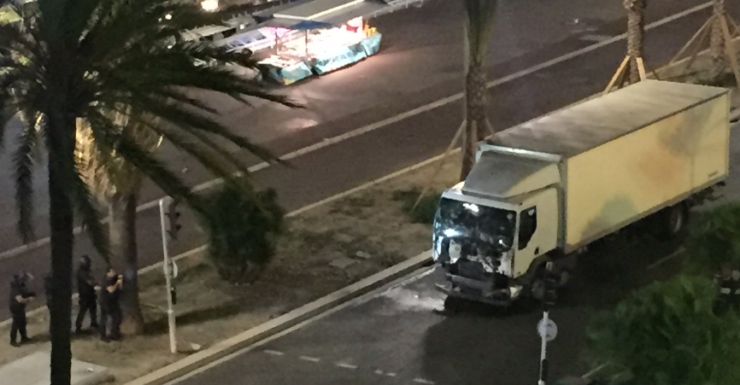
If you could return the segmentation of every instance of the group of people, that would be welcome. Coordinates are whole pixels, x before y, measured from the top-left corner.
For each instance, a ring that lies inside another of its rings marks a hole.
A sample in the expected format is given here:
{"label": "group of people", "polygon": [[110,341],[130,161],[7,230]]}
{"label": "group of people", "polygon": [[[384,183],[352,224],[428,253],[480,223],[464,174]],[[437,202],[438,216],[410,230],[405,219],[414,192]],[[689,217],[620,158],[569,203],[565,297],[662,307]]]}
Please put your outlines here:
{"label": "group of people", "polygon": [[[83,324],[87,315],[90,319],[90,328],[99,331],[100,337],[103,341],[121,340],[120,326],[122,321],[122,313],[120,305],[120,299],[123,287],[123,277],[110,267],[106,271],[102,281],[104,286],[100,286],[93,276],[91,259],[87,256],[82,256],[76,274],[79,310],[75,322],[75,332],[79,334],[84,333]],[[10,344],[16,347],[31,341],[27,333],[26,320],[26,305],[35,299],[36,293],[29,290],[29,284],[33,280],[33,276],[25,271],[14,275],[10,285],[10,292],[9,307],[12,317],[12,322],[10,334]],[[50,307],[53,300],[54,292],[53,283],[49,274],[44,279],[47,306]],[[100,322],[98,322],[98,305],[100,305]],[[109,319],[111,325],[109,334],[107,327]]]}

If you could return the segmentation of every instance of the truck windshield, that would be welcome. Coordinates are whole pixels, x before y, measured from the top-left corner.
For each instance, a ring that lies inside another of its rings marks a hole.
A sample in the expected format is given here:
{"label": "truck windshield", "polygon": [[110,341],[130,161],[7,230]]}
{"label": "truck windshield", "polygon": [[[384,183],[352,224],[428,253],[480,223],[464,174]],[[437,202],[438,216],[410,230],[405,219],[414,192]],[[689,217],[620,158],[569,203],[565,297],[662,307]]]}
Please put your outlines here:
{"label": "truck windshield", "polygon": [[434,229],[435,235],[451,238],[473,238],[484,242],[503,252],[511,249],[513,242],[517,214],[513,211],[484,206],[466,202],[457,201],[442,197],[435,218]]}

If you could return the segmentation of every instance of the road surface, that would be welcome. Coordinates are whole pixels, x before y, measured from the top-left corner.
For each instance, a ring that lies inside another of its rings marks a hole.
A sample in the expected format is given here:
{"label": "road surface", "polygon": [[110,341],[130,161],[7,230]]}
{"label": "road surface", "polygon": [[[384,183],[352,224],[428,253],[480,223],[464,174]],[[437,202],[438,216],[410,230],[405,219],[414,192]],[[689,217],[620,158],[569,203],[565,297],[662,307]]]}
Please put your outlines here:
{"label": "road surface", "polygon": [[[306,104],[307,109],[290,111],[278,106],[256,103],[253,109],[235,106],[222,99],[203,95],[222,109],[222,119],[237,131],[253,138],[279,154],[286,154],[363,127],[374,130],[293,159],[294,168],[270,167],[253,174],[255,185],[276,187],[287,210],[296,209],[418,162],[443,151],[461,121],[462,102],[455,95],[462,90],[462,12],[458,2],[433,0],[419,10],[414,8],[382,17],[375,23],[385,36],[384,48],[379,55],[353,67],[285,90],[293,98]],[[597,43],[624,32],[624,15],[619,2],[607,4],[597,0],[566,0],[548,1],[523,0],[502,5],[492,44],[489,78],[506,80],[491,88],[489,116],[497,130],[508,127],[577,101],[602,89],[624,56],[624,41]],[[693,0],[656,0],[652,4],[647,23],[661,22],[649,31],[647,40],[648,64],[654,67],[666,62],[709,16],[709,9],[680,13],[703,3]],[[7,277],[24,267],[39,277],[48,270],[49,246],[43,244],[25,252],[0,254],[0,277]],[[157,210],[143,210],[138,217],[139,243],[142,266],[161,260]],[[13,232],[12,189],[8,173],[4,170],[1,199],[0,243],[8,250],[20,244]],[[183,176],[193,184],[209,181],[209,176],[189,159],[164,147],[161,155],[178,169],[189,169]],[[202,238],[195,226],[185,225],[179,242],[173,245],[175,255],[202,244]],[[44,235],[44,188],[37,185],[39,235]],[[76,239],[76,254],[94,253],[84,234]],[[160,197],[158,190],[148,185],[142,195],[142,203]],[[8,288],[0,284],[0,296],[6,296]],[[7,318],[7,309],[1,307],[0,319]],[[39,183],[43,182],[43,170],[39,170]],[[7,155],[0,163],[8,166]],[[191,220],[186,212],[184,222]]]}
{"label": "road surface", "polygon": [[[420,385],[479,385],[484,384],[507,385],[535,384],[537,380],[541,343],[535,327],[543,315],[536,305],[520,306],[507,312],[499,312],[485,307],[469,304],[459,314],[443,315],[436,311],[443,307],[443,295],[434,289],[434,284],[444,279],[438,270],[431,273],[412,276],[403,284],[353,302],[346,308],[265,344],[237,353],[173,383],[179,385],[217,384],[234,385],[249,383],[268,385]],[[668,260],[656,268],[648,269],[651,263],[674,250],[675,245],[639,242],[612,254],[594,253],[580,268],[570,289],[549,315],[558,325],[558,336],[548,347],[551,380],[571,375],[582,375],[588,371],[582,360],[586,337],[584,330],[591,316],[596,312],[611,306],[629,291],[654,279],[667,277],[674,273],[679,265],[679,259]]]}

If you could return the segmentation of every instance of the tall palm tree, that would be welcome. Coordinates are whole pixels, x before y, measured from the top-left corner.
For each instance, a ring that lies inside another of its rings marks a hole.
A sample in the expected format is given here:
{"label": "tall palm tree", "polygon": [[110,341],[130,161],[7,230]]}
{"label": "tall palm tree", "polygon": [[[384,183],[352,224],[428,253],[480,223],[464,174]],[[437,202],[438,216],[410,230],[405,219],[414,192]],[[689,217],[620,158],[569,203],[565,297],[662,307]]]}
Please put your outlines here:
{"label": "tall palm tree", "polygon": [[[124,331],[129,334],[140,334],[143,330],[144,322],[139,302],[138,291],[138,254],[136,238],[136,209],[143,176],[140,171],[121,157],[106,153],[96,146],[90,125],[85,120],[78,120],[76,139],[76,150],[77,162],[87,185],[102,204],[109,207],[109,225],[108,230],[111,257],[124,262],[124,275],[126,279],[122,300],[124,315]],[[159,124],[158,119],[152,118],[149,122],[142,116],[130,112],[112,117],[144,150],[150,153],[157,149],[162,140],[145,124]]]}
{"label": "tall palm tree", "polygon": [[84,165],[77,162],[75,155],[77,124],[80,119],[88,124],[98,152],[123,159],[157,184],[166,194],[184,201],[196,212],[208,217],[204,204],[164,163],[141,146],[126,128],[126,121],[115,116],[153,116],[162,121],[145,125],[178,148],[190,154],[214,174],[231,179],[232,171],[247,172],[246,165],[213,141],[219,139],[272,161],[272,155],[208,117],[209,107],[187,95],[188,90],[194,88],[224,93],[246,104],[248,95],[292,105],[280,97],[275,96],[221,66],[198,66],[195,62],[238,63],[249,66],[254,64],[249,58],[204,44],[177,41],[182,31],[203,25],[219,23],[225,16],[219,12],[204,14],[196,4],[166,0],[38,0],[38,15],[24,19],[23,29],[6,24],[0,25],[0,52],[7,53],[0,58],[0,94],[1,128],[13,116],[20,114],[28,124],[22,132],[14,156],[16,175],[19,231],[26,240],[32,236],[33,152],[42,145],[48,153],[48,181],[52,281],[58,299],[51,303],[51,385],[70,385],[71,353],[70,340],[74,217],[78,216],[101,254],[108,255],[108,243],[91,192],[82,175]]}
{"label": "tall palm tree", "polygon": [[472,169],[475,161],[475,155],[478,141],[483,139],[488,131],[492,131],[491,126],[486,114],[488,90],[485,63],[498,0],[463,0],[466,13],[465,25],[466,51],[465,59],[466,63],[465,96],[466,105],[462,151],[462,163],[460,180],[464,180]]}
{"label": "tall palm tree", "polygon": [[724,59],[725,55],[725,49],[724,34],[722,22],[726,16],[726,11],[725,0],[713,0],[713,18],[711,26],[710,43],[710,56],[713,62],[713,70],[715,75],[720,75],[725,69],[725,63]]}
{"label": "tall palm tree", "polygon": [[629,59],[629,80],[630,84],[638,83],[641,79],[637,58],[643,58],[644,52],[645,21],[644,19],[647,0],[624,0],[623,4],[627,12],[628,19],[627,38],[627,52]]}

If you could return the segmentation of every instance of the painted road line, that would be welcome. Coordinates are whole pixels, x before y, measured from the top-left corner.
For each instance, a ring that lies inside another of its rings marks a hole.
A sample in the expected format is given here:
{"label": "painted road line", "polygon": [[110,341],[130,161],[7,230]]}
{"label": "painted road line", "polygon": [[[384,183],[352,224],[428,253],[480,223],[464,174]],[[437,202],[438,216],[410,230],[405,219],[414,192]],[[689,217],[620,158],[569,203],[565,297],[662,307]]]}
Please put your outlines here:
{"label": "painted road line", "polygon": [[301,356],[300,355],[299,360],[304,361],[316,363],[318,363],[322,360],[320,358],[307,356]]}
{"label": "painted road line", "polygon": [[421,384],[430,385],[434,385],[435,383],[435,382],[421,378],[415,378],[413,381],[413,382]]}
{"label": "painted road line", "polygon": [[[286,161],[320,150],[324,148],[365,134],[447,105],[460,100],[465,96],[462,92],[453,95],[397,115],[322,141],[284,155],[280,158]],[[487,88],[493,88],[591,52],[627,38],[625,33],[539,64],[492,81],[487,83]],[[712,2],[708,2],[646,25],[646,30],[650,30],[706,9],[712,6]],[[49,238],[45,237],[27,245],[20,246],[0,253],[0,260],[10,258],[28,251],[45,245],[49,243]],[[222,184],[223,180],[219,178],[198,185],[193,188],[194,191],[203,191]],[[137,213],[158,207],[158,199],[141,205],[137,207]],[[248,172],[253,173],[268,168],[272,164],[265,162],[249,167]],[[76,233],[81,232],[80,228],[75,228]]]}
{"label": "painted road line", "polygon": [[[239,356],[250,352],[259,347],[274,341],[343,310],[355,305],[358,302],[364,301],[378,296],[390,288],[405,284],[411,279],[419,274],[423,273],[426,269],[419,269],[367,293],[345,302],[313,317],[297,324],[289,328],[225,356],[200,367],[192,370],[186,374],[174,378],[168,382],[142,381],[138,379],[128,383],[125,385],[150,385],[161,384],[174,385],[213,368]],[[390,377],[395,377],[397,373],[385,373]],[[335,295],[339,292],[346,291],[345,288],[330,295]],[[398,268],[395,266],[390,269]]]}
{"label": "painted road line", "polygon": [[283,356],[284,354],[284,353],[280,351],[270,350],[265,350],[264,353],[269,355],[278,356]]}
{"label": "painted road line", "polygon": [[339,363],[334,364],[338,367],[346,369],[354,370],[358,368],[358,366],[341,362]]}

